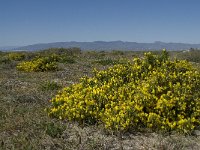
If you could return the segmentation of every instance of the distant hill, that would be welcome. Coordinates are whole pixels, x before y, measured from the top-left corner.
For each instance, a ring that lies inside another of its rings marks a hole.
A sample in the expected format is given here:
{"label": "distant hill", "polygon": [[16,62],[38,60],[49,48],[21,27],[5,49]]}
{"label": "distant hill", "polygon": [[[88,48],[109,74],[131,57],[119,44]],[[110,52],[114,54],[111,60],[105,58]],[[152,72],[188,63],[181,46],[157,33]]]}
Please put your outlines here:
{"label": "distant hill", "polygon": [[5,51],[15,49],[16,49],[20,46],[2,46],[1,48],[0,46],[0,51]]}
{"label": "distant hill", "polygon": [[62,48],[78,47],[82,49],[80,50],[159,50],[164,48],[168,50],[186,50],[192,48],[200,48],[200,44],[196,44],[178,43],[167,43],[158,41],[153,43],[144,43],[130,42],[116,41],[112,41],[108,42],[104,41],[84,42],[78,42],[72,41],[70,42],[62,42],[48,43],[44,43],[31,45],[20,47],[15,48],[12,50],[28,50],[32,51],[37,50],[41,50],[49,48],[59,48],[64,47]]}

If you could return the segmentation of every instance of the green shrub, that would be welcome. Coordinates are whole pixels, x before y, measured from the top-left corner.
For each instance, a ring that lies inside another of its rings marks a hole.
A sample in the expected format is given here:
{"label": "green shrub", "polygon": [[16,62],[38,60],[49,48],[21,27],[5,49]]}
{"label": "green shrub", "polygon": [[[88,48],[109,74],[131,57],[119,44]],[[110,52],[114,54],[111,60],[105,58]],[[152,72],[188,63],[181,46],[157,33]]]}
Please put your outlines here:
{"label": "green shrub", "polygon": [[170,61],[167,52],[163,50],[162,55],[154,55],[151,53],[145,53],[144,58],[135,58],[133,62],[128,62],[125,64],[119,64],[112,67],[107,70],[101,71],[94,71],[94,76],[91,78],[85,77],[80,80],[80,83],[65,88],[61,91],[51,100],[52,105],[48,110],[48,115],[62,119],[74,120],[79,122],[98,123],[103,123],[106,128],[119,131],[123,131],[132,128],[138,129],[143,128],[150,128],[153,130],[169,131],[174,130],[182,132],[186,132],[190,131],[200,124],[200,73],[189,63],[183,60],[179,61],[179,60]]}
{"label": "green shrub", "polygon": [[22,62],[17,65],[17,69],[21,71],[30,72],[35,71],[33,72],[44,71],[51,71],[58,70],[58,66],[56,62],[60,59],[59,58],[57,55],[52,55],[48,57],[46,57],[36,58],[30,61],[26,61]]}
{"label": "green shrub", "polygon": [[45,60],[45,62],[57,62],[61,60],[61,59],[60,55],[53,53],[54,54],[50,54],[46,56],[39,55],[34,58],[33,59],[33,60],[37,60],[37,59],[41,58]]}
{"label": "green shrub", "polygon": [[124,51],[114,50],[112,52],[113,55],[124,55]]}
{"label": "green shrub", "polygon": [[59,62],[63,63],[67,63],[71,64],[76,63],[75,59],[72,57],[67,56],[65,55],[61,55],[61,58]]}
{"label": "green shrub", "polygon": [[52,122],[53,123],[48,123],[44,126],[46,126],[46,134],[47,134],[52,137],[54,138],[58,137],[62,134],[66,127],[60,124],[56,124]]}
{"label": "green shrub", "polygon": [[3,64],[1,63],[7,64],[11,63],[11,61],[8,56],[1,56],[0,59],[0,64]]}
{"label": "green shrub", "polygon": [[115,60],[108,58],[107,59],[103,59],[94,61],[93,63],[95,63],[103,65],[103,66],[110,65],[118,64],[119,62],[119,60]]}
{"label": "green shrub", "polygon": [[46,56],[50,54],[54,54],[61,55],[66,54],[70,56],[72,55],[79,54],[81,53],[81,49],[77,47],[73,47],[69,48],[51,48],[40,51],[40,54],[44,56]]}
{"label": "green shrub", "polygon": [[187,61],[193,62],[200,63],[200,50],[191,50],[187,51],[180,52],[177,54],[177,58],[182,59],[189,60]]}
{"label": "green shrub", "polygon": [[43,91],[48,90],[46,91],[53,90],[57,90],[61,87],[57,82],[53,81],[47,81],[41,84],[41,88]]}
{"label": "green shrub", "polygon": [[105,54],[106,53],[102,53],[100,50],[100,52],[96,51],[92,50],[94,51],[91,50],[89,51],[85,51],[84,54],[85,52],[85,57],[89,58],[90,59],[100,59],[104,58]]}
{"label": "green shrub", "polygon": [[25,59],[25,54],[18,52],[13,52],[8,54],[8,58],[11,60],[20,61]]}

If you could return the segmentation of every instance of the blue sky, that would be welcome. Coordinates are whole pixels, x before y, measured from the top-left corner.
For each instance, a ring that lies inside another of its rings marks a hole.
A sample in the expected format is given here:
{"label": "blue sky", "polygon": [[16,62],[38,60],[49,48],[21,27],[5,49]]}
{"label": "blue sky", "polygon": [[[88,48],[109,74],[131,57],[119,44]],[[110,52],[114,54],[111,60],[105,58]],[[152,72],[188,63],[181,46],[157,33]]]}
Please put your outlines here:
{"label": "blue sky", "polygon": [[152,42],[156,41],[171,42],[200,43],[200,0],[0,0],[0,46],[10,46],[15,45],[19,46],[40,43],[72,41],[113,41],[117,40],[139,42]]}

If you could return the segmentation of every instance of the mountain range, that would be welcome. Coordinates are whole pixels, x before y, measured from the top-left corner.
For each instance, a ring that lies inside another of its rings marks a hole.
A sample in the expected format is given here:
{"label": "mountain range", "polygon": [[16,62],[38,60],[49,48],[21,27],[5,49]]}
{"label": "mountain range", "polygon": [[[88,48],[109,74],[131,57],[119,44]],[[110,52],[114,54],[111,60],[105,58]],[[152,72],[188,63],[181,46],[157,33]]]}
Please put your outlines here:
{"label": "mountain range", "polygon": [[12,50],[20,46],[0,46],[0,50],[7,51],[8,50]]}
{"label": "mountain range", "polygon": [[42,50],[50,48],[59,48],[64,47],[62,48],[78,47],[82,50],[128,50],[126,51],[135,50],[157,50],[164,49],[164,48],[168,50],[186,50],[192,48],[200,48],[200,44],[196,44],[180,43],[168,43],[157,41],[153,43],[142,43],[134,42],[114,41],[110,41],[108,42],[104,41],[84,42],[80,42],[73,41],[69,42],[62,42],[46,43],[42,43],[18,47],[11,48],[11,50],[25,50],[29,51]]}

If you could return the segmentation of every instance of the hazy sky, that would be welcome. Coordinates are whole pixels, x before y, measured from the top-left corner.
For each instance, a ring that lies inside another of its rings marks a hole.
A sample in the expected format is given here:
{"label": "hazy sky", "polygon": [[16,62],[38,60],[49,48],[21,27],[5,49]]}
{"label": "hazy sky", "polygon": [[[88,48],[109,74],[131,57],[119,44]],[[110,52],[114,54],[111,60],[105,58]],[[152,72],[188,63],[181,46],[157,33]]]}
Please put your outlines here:
{"label": "hazy sky", "polygon": [[73,41],[97,41],[101,40],[106,41],[112,41],[116,40],[140,42],[152,42],[156,41],[173,42],[200,43],[200,0],[0,0],[0,46],[10,46],[15,45],[19,46],[38,43]]}

